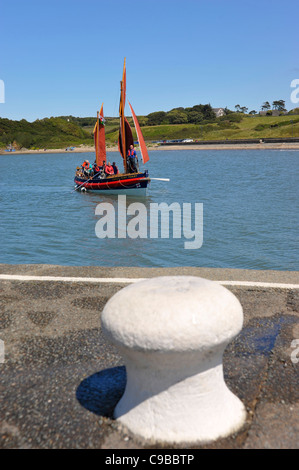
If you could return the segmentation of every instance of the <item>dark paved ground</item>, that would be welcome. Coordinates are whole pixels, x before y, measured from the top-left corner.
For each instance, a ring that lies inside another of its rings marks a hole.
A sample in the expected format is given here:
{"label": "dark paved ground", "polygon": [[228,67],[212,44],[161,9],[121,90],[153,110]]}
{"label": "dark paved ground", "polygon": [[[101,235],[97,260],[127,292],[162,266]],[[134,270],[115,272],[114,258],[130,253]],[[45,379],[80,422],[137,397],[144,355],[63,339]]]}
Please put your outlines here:
{"label": "dark paved ground", "polygon": [[[0,280],[0,338],[5,342],[5,362],[0,365],[1,378],[0,387],[0,448],[34,448],[131,449],[162,448],[163,444],[149,445],[122,431],[110,416],[123,391],[126,379],[123,361],[114,347],[110,345],[102,334],[100,324],[101,311],[108,299],[125,285],[112,283],[89,283]],[[299,448],[299,362],[291,361],[291,356],[299,359],[299,343],[297,353],[291,345],[292,341],[299,338],[299,289],[292,289],[232,286],[228,288],[240,299],[244,312],[244,327],[238,337],[227,347],[224,358],[225,377],[228,385],[247,407],[248,415],[245,427],[237,434],[204,447],[211,449],[230,448],[234,449]],[[85,268],[42,266],[16,266],[0,265],[0,274],[46,275],[92,277],[150,277],[158,275],[190,274],[217,280],[243,280],[299,284],[299,274],[294,272],[223,270],[203,268],[149,269],[121,268]],[[190,449],[201,447],[183,444],[172,448]]]}

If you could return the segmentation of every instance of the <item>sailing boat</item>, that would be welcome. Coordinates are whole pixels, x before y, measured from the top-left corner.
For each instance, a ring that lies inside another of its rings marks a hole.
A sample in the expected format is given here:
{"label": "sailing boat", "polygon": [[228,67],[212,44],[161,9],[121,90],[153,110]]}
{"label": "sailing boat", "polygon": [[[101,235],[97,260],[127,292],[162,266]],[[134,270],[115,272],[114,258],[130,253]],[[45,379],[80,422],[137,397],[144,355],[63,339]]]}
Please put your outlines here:
{"label": "sailing boat", "polygon": [[[121,83],[119,113],[120,122],[119,131],[118,146],[123,162],[124,172],[119,174],[109,175],[105,174],[105,167],[107,160],[105,138],[105,122],[103,108],[103,103],[100,110],[97,114],[97,118],[94,130],[94,138],[96,161],[96,167],[99,171],[92,176],[86,176],[81,168],[77,167],[75,178],[75,189],[93,191],[98,193],[121,194],[132,194],[145,195],[147,187],[150,181],[147,170],[141,172],[137,169],[131,170],[127,157],[130,146],[134,144],[133,136],[131,127],[125,116],[126,90],[126,59],[124,62],[123,73]],[[149,159],[148,152],[146,146],[136,115],[130,103],[129,103],[138,140],[143,163],[144,165]]]}

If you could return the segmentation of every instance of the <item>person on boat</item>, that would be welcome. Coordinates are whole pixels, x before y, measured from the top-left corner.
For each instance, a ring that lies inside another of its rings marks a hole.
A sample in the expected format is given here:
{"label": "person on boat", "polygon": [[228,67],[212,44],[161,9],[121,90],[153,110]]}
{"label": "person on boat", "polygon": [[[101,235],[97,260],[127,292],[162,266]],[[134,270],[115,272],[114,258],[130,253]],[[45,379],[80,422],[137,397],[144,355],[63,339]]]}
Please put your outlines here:
{"label": "person on boat", "polygon": [[114,170],[114,174],[118,174],[119,173],[118,166],[117,168],[115,161],[114,163],[113,161],[112,166]]}
{"label": "person on boat", "polygon": [[138,160],[136,152],[133,145],[131,143],[130,148],[129,147],[127,158],[128,156],[128,163],[129,171],[132,173],[137,172]]}
{"label": "person on boat", "polygon": [[108,163],[105,167],[105,173],[108,175],[114,175],[114,169],[110,162],[108,162]]}
{"label": "person on boat", "polygon": [[87,160],[86,159],[82,165],[83,169],[83,173],[87,176],[91,176],[93,168],[89,161]]}
{"label": "person on boat", "polygon": [[85,172],[87,168],[88,162],[87,164],[87,160],[86,160],[82,163],[81,167],[83,175],[85,175]]}
{"label": "person on boat", "polygon": [[101,171],[102,167],[101,167],[95,162],[94,161],[93,168],[93,174],[95,175],[97,174]]}

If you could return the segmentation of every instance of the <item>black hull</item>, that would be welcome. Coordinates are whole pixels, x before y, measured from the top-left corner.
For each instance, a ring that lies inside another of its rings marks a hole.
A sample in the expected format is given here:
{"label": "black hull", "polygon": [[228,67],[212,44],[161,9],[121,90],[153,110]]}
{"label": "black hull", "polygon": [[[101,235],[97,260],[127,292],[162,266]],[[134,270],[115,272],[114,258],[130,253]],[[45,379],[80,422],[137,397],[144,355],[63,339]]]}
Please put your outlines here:
{"label": "black hull", "polygon": [[148,170],[143,173],[121,174],[102,178],[98,177],[86,178],[76,175],[74,181],[76,185],[76,189],[96,192],[115,193],[119,194],[124,193],[129,194],[135,192],[145,192],[151,179],[148,176]]}

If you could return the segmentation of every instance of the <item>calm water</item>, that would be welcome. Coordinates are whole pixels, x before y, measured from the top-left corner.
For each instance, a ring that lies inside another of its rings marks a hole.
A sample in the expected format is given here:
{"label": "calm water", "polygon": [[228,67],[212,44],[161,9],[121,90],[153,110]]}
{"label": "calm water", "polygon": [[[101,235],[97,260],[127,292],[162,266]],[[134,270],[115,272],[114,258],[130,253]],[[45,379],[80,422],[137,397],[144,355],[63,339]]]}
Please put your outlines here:
{"label": "calm water", "polygon": [[[298,243],[299,157],[298,151],[265,151],[243,150],[209,151],[182,150],[178,151],[150,151],[150,162],[146,165],[152,177],[170,177],[170,182],[152,182],[147,198],[127,197],[127,204],[137,201],[142,202],[148,207],[151,202],[182,203],[203,203],[203,246],[196,250],[184,249],[184,239],[140,239],[98,239],[95,234],[96,223],[100,217],[94,214],[98,202],[110,202],[117,207],[117,196],[101,196],[97,194],[74,192],[74,169],[86,158],[93,162],[93,154],[76,154],[8,155],[0,156],[2,175],[0,185],[1,209],[1,263],[21,264],[40,263],[68,265],[128,266],[151,267],[192,266],[286,270],[299,270]],[[109,160],[120,162],[119,153],[109,153]]]}

